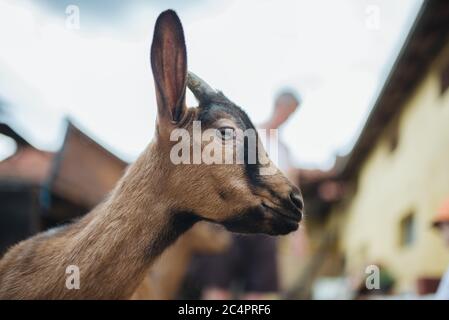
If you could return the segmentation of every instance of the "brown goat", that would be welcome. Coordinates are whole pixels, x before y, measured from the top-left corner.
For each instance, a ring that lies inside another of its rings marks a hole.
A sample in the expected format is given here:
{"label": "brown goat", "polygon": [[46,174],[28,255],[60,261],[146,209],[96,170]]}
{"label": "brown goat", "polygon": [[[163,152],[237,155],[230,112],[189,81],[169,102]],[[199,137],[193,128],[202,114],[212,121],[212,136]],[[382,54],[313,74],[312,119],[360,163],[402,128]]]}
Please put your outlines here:
{"label": "brown goat", "polygon": [[[154,260],[182,234],[200,220],[204,220],[224,225],[230,231],[251,233],[286,234],[297,229],[302,216],[303,203],[300,193],[269,160],[261,145],[256,143],[259,158],[253,163],[247,156],[244,163],[213,163],[175,164],[170,157],[173,148],[179,142],[171,140],[171,134],[176,129],[185,129],[191,136],[194,128],[194,121],[198,121],[204,128],[214,130],[217,138],[212,141],[189,142],[192,153],[204,151],[211,146],[222,147],[225,153],[236,148],[248,150],[246,139],[227,133],[238,130],[254,130],[254,126],[244,112],[221,93],[214,90],[203,81],[187,71],[187,54],[181,22],[174,11],[167,10],[157,18],[151,50],[151,63],[155,84],[158,109],[155,138],[130,167],[106,200],[77,222],[39,234],[12,247],[0,261],[0,299],[125,299],[130,297],[142,281]],[[199,107],[187,108],[185,102],[186,89],[187,85],[199,101]],[[79,270],[79,287],[67,286],[67,273],[71,270]],[[271,175],[262,174],[262,169],[273,168]]]}

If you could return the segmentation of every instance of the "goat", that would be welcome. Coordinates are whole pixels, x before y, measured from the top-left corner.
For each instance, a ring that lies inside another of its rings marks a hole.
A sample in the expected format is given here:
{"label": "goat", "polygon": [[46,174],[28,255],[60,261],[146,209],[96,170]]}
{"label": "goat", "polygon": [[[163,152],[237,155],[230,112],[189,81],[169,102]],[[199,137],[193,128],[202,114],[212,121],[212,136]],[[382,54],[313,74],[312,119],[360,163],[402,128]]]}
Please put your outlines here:
{"label": "goat", "polygon": [[[170,139],[172,131],[181,128],[191,133],[196,120],[205,128],[215,130],[219,138],[209,143],[223,147],[224,153],[230,148],[239,147],[247,151],[248,143],[232,134],[228,134],[229,130],[255,130],[254,126],[244,111],[197,76],[187,71],[187,54],[182,25],[175,11],[168,10],[160,14],[156,22],[151,49],[151,63],[155,84],[157,107],[156,131],[153,140],[126,172],[106,199],[78,221],[63,227],[38,234],[13,246],[0,261],[0,299],[125,299],[130,297],[142,281],[154,260],[182,234],[199,221],[203,220],[224,225],[229,231],[245,233],[264,233],[272,235],[286,234],[297,229],[302,216],[303,204],[301,193],[272,163],[261,145],[257,144],[259,158],[253,163],[246,157],[244,163],[206,164],[174,164],[170,157],[171,151],[176,142]],[[79,272],[79,287],[66,286],[67,273],[74,265]],[[199,102],[199,107],[187,108],[185,98],[187,85]],[[205,142],[190,144],[191,150],[202,150],[207,146]],[[275,169],[271,175],[260,174],[264,167],[271,167]]]}

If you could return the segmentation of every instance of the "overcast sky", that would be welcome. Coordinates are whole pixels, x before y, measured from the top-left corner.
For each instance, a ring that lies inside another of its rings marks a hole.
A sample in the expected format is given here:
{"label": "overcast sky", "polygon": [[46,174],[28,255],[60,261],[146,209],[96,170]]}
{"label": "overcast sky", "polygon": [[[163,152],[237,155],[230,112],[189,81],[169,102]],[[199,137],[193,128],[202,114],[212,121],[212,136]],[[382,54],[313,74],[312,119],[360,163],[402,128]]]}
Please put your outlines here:
{"label": "overcast sky", "polygon": [[[276,92],[284,86],[295,88],[302,95],[303,105],[281,132],[281,136],[290,149],[298,166],[328,168],[332,165],[335,155],[349,153],[388,72],[421,5],[422,0],[245,0],[209,1],[205,0],[183,1],[112,1],[0,0],[0,98],[8,105],[10,123],[37,147],[54,151],[60,146],[64,129],[64,117],[69,116],[82,129],[117,155],[129,161],[136,158],[153,136],[156,111],[153,82],[149,60],[149,50],[155,18],[164,9],[175,8],[181,17],[186,35],[189,68],[246,110],[255,123],[261,123],[269,117]],[[80,29],[68,28],[66,8],[73,3],[79,10]],[[194,106],[195,100],[189,95],[189,103]]]}

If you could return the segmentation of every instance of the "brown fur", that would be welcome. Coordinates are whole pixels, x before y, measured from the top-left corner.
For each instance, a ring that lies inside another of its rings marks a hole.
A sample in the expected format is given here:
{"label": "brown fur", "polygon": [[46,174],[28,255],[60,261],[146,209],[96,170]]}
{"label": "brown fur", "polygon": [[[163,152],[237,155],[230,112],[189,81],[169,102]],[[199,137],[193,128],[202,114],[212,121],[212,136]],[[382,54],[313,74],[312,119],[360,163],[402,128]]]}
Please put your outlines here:
{"label": "brown fur", "polygon": [[[292,202],[292,194],[299,198],[299,191],[278,171],[274,175],[257,177],[257,184],[250,182],[245,166],[240,164],[224,165],[175,165],[170,160],[170,150],[175,143],[168,138],[173,129],[182,127],[192,132],[192,122],[201,114],[217,121],[205,122],[209,128],[219,128],[221,122],[226,121],[230,125],[240,129],[244,114],[232,105],[226,107],[229,111],[214,112],[213,108],[186,108],[185,101],[187,70],[186,51],[181,23],[174,11],[167,11],[160,15],[156,24],[151,52],[151,59],[156,88],[158,112],[156,136],[146,149],[120,180],[108,198],[79,221],[60,229],[39,234],[16,245],[8,251],[0,262],[0,299],[128,299],[142,281],[153,261],[185,231],[197,221],[202,219],[223,224],[232,231],[277,234],[285,234],[296,229],[301,218],[302,203]],[[80,289],[66,289],[66,269],[71,264],[80,268]]]}

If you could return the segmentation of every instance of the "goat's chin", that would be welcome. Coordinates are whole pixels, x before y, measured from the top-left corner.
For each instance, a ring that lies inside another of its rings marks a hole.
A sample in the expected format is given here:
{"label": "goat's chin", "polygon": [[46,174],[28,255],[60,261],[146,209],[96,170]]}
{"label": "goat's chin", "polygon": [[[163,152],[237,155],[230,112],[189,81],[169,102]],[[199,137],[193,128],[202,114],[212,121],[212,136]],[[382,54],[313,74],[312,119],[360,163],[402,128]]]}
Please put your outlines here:
{"label": "goat's chin", "polygon": [[273,235],[285,235],[297,230],[299,226],[299,222],[291,219],[286,219],[277,215],[275,215],[271,222],[271,228],[272,232],[267,232],[268,234]]}
{"label": "goat's chin", "polygon": [[222,222],[226,229],[232,232],[250,234],[266,234],[275,236],[278,235],[285,235],[298,229],[299,225],[299,221],[294,219],[289,218],[279,214],[262,206],[257,206],[235,215],[235,216]]}

